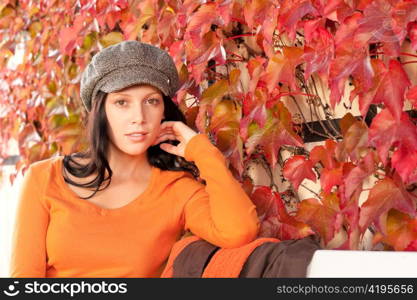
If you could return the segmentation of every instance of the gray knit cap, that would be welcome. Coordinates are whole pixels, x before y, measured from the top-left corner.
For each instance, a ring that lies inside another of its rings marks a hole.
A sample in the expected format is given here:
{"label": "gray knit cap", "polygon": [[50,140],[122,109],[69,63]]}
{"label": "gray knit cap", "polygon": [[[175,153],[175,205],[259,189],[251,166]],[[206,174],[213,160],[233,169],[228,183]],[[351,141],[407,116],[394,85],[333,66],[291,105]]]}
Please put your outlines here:
{"label": "gray knit cap", "polygon": [[80,92],[81,98],[86,109],[90,111],[92,106],[92,102],[99,90],[108,93],[114,92],[133,85],[142,83],[151,85],[157,88],[167,96],[173,97],[180,87],[179,78],[175,64],[171,56],[165,51],[155,46],[137,41],[124,41],[108,47],[95,54],[90,62],[82,74],[80,86]]}

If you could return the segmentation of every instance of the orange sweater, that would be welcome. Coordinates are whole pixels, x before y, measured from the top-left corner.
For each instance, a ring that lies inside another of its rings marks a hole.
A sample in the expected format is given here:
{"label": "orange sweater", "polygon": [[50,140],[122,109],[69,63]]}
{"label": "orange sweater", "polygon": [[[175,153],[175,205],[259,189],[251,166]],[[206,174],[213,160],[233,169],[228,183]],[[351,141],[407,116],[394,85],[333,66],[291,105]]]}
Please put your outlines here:
{"label": "orange sweater", "polygon": [[105,209],[78,197],[65,183],[62,173],[62,155],[34,163],[28,169],[24,176],[22,189],[20,194],[15,227],[10,272],[10,277],[160,277],[174,243],[180,238],[183,231],[188,229],[196,235],[215,245],[226,248],[238,247],[255,239],[259,228],[259,224],[255,206],[227,168],[224,156],[210,141],[206,135],[200,133],[191,139],[185,148],[185,158],[189,161],[194,161],[200,171],[200,175],[206,182],[206,186],[194,179],[187,171],[164,171],[153,166],[150,184],[144,192],[125,206],[114,209]]}

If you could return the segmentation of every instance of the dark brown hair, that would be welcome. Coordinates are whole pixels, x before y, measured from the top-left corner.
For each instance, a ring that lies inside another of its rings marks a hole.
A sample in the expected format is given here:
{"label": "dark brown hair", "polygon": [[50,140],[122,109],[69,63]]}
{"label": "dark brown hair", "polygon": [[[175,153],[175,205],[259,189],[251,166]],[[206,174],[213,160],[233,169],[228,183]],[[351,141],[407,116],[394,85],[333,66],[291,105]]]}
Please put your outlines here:
{"label": "dark brown hair", "polygon": [[[88,149],[82,152],[78,152],[71,155],[64,155],[63,164],[66,171],[78,178],[84,178],[89,176],[94,173],[97,173],[96,178],[88,183],[82,184],[73,181],[64,174],[64,180],[68,183],[80,187],[95,189],[92,195],[83,199],[89,199],[94,196],[97,192],[108,187],[111,182],[112,172],[107,159],[106,155],[109,144],[107,121],[104,104],[108,93],[99,91],[93,104],[85,125],[88,144]],[[187,161],[182,157],[171,154],[160,149],[159,145],[154,145],[147,148],[147,157],[150,164],[163,170],[184,171],[190,172],[196,179],[199,177],[199,171],[195,164]],[[181,121],[186,123],[185,116],[170,97],[163,95],[164,107],[164,120],[169,121]],[[74,160],[73,158],[89,158],[88,163],[84,165]],[[180,141],[173,141],[169,140],[163,142],[177,145]],[[104,181],[108,181],[107,185],[100,189]],[[105,179],[105,173],[106,169],[109,175]]]}

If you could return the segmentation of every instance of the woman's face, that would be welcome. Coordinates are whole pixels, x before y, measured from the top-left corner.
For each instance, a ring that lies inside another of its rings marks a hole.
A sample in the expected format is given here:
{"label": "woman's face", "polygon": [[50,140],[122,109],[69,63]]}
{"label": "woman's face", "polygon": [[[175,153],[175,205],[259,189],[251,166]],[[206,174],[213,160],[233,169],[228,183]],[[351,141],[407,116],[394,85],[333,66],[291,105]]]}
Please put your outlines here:
{"label": "woman's face", "polygon": [[[109,139],[113,145],[121,151],[133,156],[144,153],[151,146],[158,136],[160,124],[164,116],[164,105],[162,93],[156,88],[150,85],[137,85],[112,93],[108,93],[105,103],[105,110],[107,118]],[[135,132],[141,132],[145,134],[133,136],[129,135]]]}

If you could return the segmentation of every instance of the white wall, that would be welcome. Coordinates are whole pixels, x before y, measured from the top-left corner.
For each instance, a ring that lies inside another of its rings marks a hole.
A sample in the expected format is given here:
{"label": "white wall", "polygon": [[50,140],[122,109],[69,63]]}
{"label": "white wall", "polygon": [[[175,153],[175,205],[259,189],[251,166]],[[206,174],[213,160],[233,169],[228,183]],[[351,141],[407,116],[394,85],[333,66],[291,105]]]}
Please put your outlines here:
{"label": "white wall", "polygon": [[0,277],[9,277],[8,272],[11,249],[11,239],[14,226],[14,223],[17,204],[17,198],[22,178],[20,174],[15,180],[13,186],[9,183],[9,174],[14,170],[12,166],[2,167],[4,177],[0,182]]}

